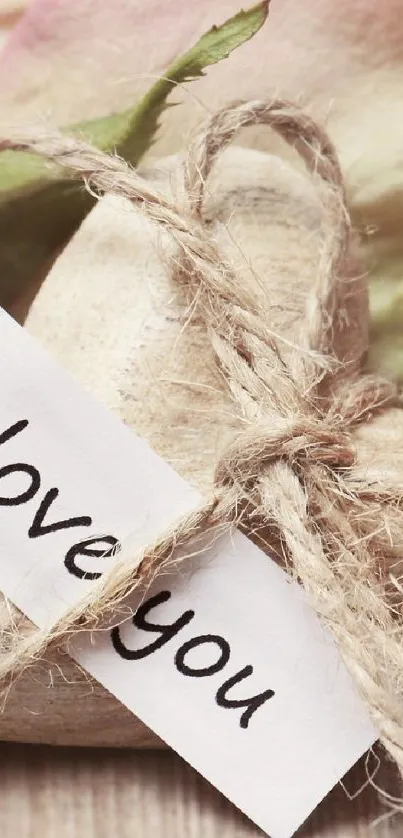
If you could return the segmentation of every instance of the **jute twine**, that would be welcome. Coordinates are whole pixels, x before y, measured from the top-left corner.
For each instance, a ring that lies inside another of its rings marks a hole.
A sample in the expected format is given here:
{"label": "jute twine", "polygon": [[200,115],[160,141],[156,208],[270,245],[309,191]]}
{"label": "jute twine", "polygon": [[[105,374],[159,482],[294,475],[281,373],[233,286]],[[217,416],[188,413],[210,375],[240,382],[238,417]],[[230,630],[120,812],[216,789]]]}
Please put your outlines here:
{"label": "jute twine", "polygon": [[[366,480],[357,468],[352,431],[395,400],[395,385],[368,375],[337,376],[340,366],[334,344],[334,327],[341,303],[343,284],[346,280],[352,233],[340,168],[333,144],[312,119],[287,102],[251,102],[231,105],[215,115],[194,142],[180,172],[185,189],[179,205],[175,205],[117,156],[107,155],[81,140],[55,132],[47,135],[11,131],[0,143],[0,148],[25,150],[53,161],[82,177],[93,194],[114,193],[129,199],[159,226],[170,233],[176,244],[171,270],[189,299],[189,314],[202,321],[238,412],[244,417],[244,429],[219,459],[211,497],[138,555],[116,557],[112,568],[92,587],[90,594],[70,611],[48,632],[32,626],[15,632],[12,618],[2,629],[3,648],[0,657],[0,677],[6,687],[37,659],[43,657],[49,644],[66,640],[72,632],[93,628],[134,590],[151,579],[161,567],[172,561],[184,561],[200,534],[228,528],[247,519],[277,534],[288,571],[301,583],[323,623],[330,629],[380,734],[381,741],[403,774],[403,628],[400,585],[381,559],[390,554],[394,533],[403,533],[402,490],[384,484],[383,473]],[[265,311],[256,304],[249,289],[220,255],[202,215],[205,185],[214,162],[239,129],[258,122],[270,126],[299,152],[316,183],[322,199],[326,251],[306,301],[306,313],[293,349],[267,326]]]}

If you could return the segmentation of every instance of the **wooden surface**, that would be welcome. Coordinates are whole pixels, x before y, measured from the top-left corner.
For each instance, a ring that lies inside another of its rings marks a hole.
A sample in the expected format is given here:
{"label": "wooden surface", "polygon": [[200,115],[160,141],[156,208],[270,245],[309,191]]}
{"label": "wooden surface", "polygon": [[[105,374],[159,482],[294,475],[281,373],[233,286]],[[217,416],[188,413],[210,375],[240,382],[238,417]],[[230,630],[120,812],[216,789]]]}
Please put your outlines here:
{"label": "wooden surface", "polygon": [[[69,749],[3,744],[0,748],[0,835],[4,838],[257,838],[263,834],[205,781],[172,752],[144,752],[123,750],[95,751],[88,749]],[[298,834],[298,838],[400,838],[403,833],[403,821],[383,820],[372,826],[383,813],[376,794],[368,787],[350,802],[342,788],[337,787]],[[355,768],[345,780],[350,795],[355,795],[364,777],[362,765]],[[378,781],[391,791],[393,784],[390,771],[382,770]]]}

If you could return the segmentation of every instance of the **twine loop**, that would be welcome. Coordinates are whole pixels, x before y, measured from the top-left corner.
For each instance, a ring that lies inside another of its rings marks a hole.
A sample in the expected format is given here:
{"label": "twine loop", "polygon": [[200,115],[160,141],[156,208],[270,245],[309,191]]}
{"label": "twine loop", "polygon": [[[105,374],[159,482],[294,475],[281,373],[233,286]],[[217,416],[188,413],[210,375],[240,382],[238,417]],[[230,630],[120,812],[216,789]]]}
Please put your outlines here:
{"label": "twine loop", "polygon": [[[330,629],[381,736],[381,740],[403,774],[403,637],[402,590],[396,574],[388,572],[388,561],[398,563],[403,545],[403,487],[385,483],[385,476],[374,469],[369,479],[357,467],[353,435],[354,427],[368,421],[395,401],[394,383],[342,367],[335,340],[336,325],[343,305],[346,282],[351,282],[350,258],[352,234],[341,172],[335,149],[324,131],[305,113],[286,101],[251,102],[233,104],[216,114],[197,137],[178,175],[185,193],[184,204],[178,207],[118,157],[106,154],[76,138],[54,133],[11,132],[0,144],[0,149],[21,149],[48,158],[82,178],[96,195],[112,192],[125,197],[158,226],[169,232],[175,244],[171,275],[189,302],[189,314],[202,323],[245,429],[219,458],[211,497],[138,555],[120,560],[92,588],[86,599],[75,605],[49,632],[37,629],[15,635],[12,650],[0,656],[0,676],[7,685],[46,650],[50,642],[64,641],[78,628],[94,628],[114,607],[139,585],[147,582],[182,549],[207,531],[239,523],[239,509],[252,516],[251,532],[256,520],[278,532],[282,558],[288,571],[300,581],[322,622]],[[241,127],[261,123],[277,131],[303,158],[319,194],[323,212],[323,254],[307,298],[304,321],[292,347],[267,326],[267,311],[256,302],[253,286],[246,286],[223,257],[203,220],[203,201],[208,177],[215,160]],[[240,521],[248,531],[248,517]]]}

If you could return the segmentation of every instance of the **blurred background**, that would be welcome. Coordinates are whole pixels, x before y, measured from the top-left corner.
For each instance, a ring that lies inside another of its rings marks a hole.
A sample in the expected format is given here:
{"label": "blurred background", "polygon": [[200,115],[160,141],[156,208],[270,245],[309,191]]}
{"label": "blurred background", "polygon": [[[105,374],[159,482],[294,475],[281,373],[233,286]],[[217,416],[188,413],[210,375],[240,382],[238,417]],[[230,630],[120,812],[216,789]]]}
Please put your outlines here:
{"label": "blurred background", "polygon": [[[183,148],[197,123],[219,106],[235,98],[286,97],[301,104],[328,129],[342,161],[354,222],[359,230],[369,272],[374,341],[385,369],[396,368],[397,349],[403,364],[403,340],[400,327],[402,304],[400,281],[403,247],[400,228],[403,208],[403,151],[402,54],[403,23],[400,0],[338,0],[271,0],[268,20],[251,40],[234,51],[228,59],[206,69],[204,78],[176,87],[167,100],[170,106],[162,115],[161,126],[150,144],[130,160],[141,164]],[[122,113],[133,107],[179,55],[189,49],[213,24],[220,24],[240,10],[240,0],[116,0],[112,3],[101,0],[0,0],[0,105],[3,130],[16,123],[37,126],[79,127],[85,135],[105,148],[115,147]],[[52,177],[38,160],[22,161],[3,153],[0,158],[0,302],[21,318],[47,269],[90,207],[87,196],[67,182],[48,184]],[[256,129],[244,133],[239,142],[290,156],[289,152],[266,130]],[[389,346],[391,329],[394,341],[392,353]]]}

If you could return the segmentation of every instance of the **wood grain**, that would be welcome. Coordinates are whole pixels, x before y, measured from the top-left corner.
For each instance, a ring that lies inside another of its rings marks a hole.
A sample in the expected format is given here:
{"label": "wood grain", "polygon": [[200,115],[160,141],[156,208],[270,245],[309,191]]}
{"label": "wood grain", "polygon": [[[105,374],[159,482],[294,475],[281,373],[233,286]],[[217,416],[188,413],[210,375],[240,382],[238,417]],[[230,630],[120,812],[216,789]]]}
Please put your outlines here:
{"label": "wood grain", "polygon": [[[108,750],[68,749],[3,744],[0,748],[0,833],[3,838],[131,838],[260,838],[262,832],[177,756],[170,752],[144,752]],[[401,821],[389,818],[373,825],[384,812],[375,792],[369,787],[351,801],[340,785],[327,798],[298,833],[298,838],[401,838],[403,829]],[[366,777],[362,762],[345,779],[346,787],[353,796]],[[384,767],[378,780],[390,791],[395,790],[392,769]],[[290,787],[290,806],[293,791]]]}

